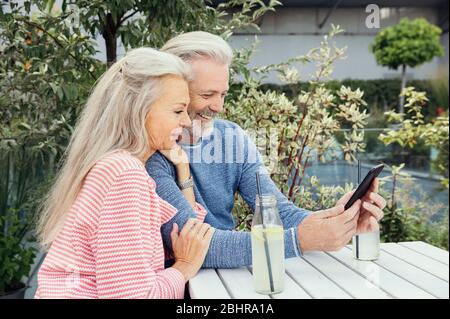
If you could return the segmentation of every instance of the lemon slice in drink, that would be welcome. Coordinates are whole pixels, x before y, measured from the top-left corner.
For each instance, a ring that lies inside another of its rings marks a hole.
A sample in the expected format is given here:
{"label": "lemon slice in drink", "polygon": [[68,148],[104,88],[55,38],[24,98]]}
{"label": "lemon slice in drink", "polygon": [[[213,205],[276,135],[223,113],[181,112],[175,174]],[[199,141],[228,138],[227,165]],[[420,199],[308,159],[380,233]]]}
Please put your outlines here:
{"label": "lemon slice in drink", "polygon": [[264,241],[264,234],[266,235],[267,241],[272,239],[276,240],[281,238],[279,238],[283,233],[283,228],[280,226],[267,226],[264,230],[262,226],[260,226],[252,228],[251,233],[254,238],[261,241]]}

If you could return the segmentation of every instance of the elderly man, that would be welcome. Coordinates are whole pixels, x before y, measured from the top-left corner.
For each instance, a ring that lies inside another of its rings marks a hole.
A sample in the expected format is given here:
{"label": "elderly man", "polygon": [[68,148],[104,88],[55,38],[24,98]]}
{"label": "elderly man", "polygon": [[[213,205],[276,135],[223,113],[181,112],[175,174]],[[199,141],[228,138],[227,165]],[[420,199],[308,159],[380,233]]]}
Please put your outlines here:
{"label": "elderly man", "polygon": [[[189,218],[195,217],[194,209],[181,193],[192,186],[197,200],[208,212],[205,221],[216,228],[203,267],[228,268],[250,265],[252,261],[250,233],[235,231],[235,221],[232,215],[234,196],[237,191],[254,211],[257,190],[255,176],[256,171],[264,171],[264,165],[254,143],[236,123],[215,118],[224,108],[224,100],[229,87],[229,67],[233,57],[231,48],[221,37],[205,32],[190,32],[178,36],[170,40],[163,46],[162,50],[178,56],[190,64],[192,71],[192,78],[189,84],[190,98],[188,113],[194,124],[194,129],[182,137],[179,144],[187,155],[192,176],[181,182],[175,166],[160,153],[155,153],[146,163],[147,172],[156,182],[158,195],[173,205],[178,211],[177,215],[162,227],[163,239],[167,247],[171,248],[170,235],[174,222],[183,226]],[[275,195],[279,212],[285,231],[285,258],[300,256],[307,251],[332,251],[341,249],[356,234],[378,229],[377,221],[382,218],[385,201],[378,193],[378,179],[374,182],[365,197],[345,211],[344,206],[352,193],[345,194],[332,208],[312,213],[297,207],[282,194],[267,174],[261,174],[261,185],[262,193]],[[200,131],[195,128],[196,124],[200,124]]]}

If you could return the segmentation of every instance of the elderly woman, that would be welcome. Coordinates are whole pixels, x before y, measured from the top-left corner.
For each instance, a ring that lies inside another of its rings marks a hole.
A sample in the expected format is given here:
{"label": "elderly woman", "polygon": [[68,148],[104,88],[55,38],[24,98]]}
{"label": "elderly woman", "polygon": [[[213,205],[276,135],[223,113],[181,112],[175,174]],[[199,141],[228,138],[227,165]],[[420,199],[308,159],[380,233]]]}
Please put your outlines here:
{"label": "elderly woman", "polygon": [[[141,48],[130,52],[107,71],[98,81],[78,122],[69,145],[64,163],[56,181],[45,202],[38,224],[38,233],[41,245],[49,251],[38,273],[38,287],[35,298],[183,298],[185,283],[197,273],[203,262],[214,230],[202,221],[207,213],[195,200],[192,189],[186,188],[182,192],[197,213],[197,219],[191,219],[180,232],[176,223],[171,233],[175,262],[172,267],[164,269],[164,251],[160,231],[161,225],[176,215],[176,209],[157,196],[155,183],[145,170],[144,163],[155,151],[161,151],[170,158],[175,158],[176,141],[182,129],[191,125],[187,112],[189,94],[186,80],[189,72],[185,63],[177,57],[148,48]],[[176,162],[180,180],[190,176],[188,165]]]}

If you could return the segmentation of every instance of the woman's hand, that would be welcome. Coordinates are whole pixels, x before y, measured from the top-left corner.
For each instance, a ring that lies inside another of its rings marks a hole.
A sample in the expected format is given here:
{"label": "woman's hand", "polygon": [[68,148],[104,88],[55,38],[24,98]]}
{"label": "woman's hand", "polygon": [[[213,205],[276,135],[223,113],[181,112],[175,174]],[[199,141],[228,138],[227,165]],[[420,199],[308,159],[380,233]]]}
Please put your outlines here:
{"label": "woman's hand", "polygon": [[[178,185],[179,185],[187,181],[191,176],[188,156],[184,150],[180,146],[176,144],[171,150],[164,150],[160,151],[166,158],[174,164],[176,170],[177,176],[177,181]],[[192,187],[182,189],[182,192],[186,199],[190,204],[195,211],[196,204],[195,195]]]}
{"label": "woman's hand", "polygon": [[178,226],[175,222],[171,233],[172,246],[176,262],[173,267],[181,272],[187,281],[194,277],[201,267],[203,263],[211,241],[215,229],[208,224],[204,223],[192,218],[187,221],[182,230],[178,233]]}
{"label": "woman's hand", "polygon": [[160,150],[160,154],[161,153],[170,161],[176,166],[180,165],[181,164],[189,164],[189,160],[187,155],[185,151],[177,144],[175,144],[175,145],[172,149],[168,150]]}

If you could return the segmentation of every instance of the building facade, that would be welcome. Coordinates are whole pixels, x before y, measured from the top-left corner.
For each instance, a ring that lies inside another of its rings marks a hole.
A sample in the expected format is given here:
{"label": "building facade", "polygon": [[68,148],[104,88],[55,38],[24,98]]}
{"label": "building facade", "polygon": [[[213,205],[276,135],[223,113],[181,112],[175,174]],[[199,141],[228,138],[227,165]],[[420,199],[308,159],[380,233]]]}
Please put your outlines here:
{"label": "building facade", "polygon": [[[445,49],[445,56],[436,58],[414,69],[407,69],[407,79],[421,79],[430,78],[445,69],[448,70],[449,60],[448,50],[449,46],[448,23],[448,1],[386,1],[306,0],[284,0],[283,6],[277,7],[276,12],[270,12],[263,16],[258,23],[262,31],[258,32],[251,30],[241,30],[232,36],[231,43],[234,48],[249,46],[257,37],[260,42],[254,55],[251,60],[251,66],[258,66],[282,62],[294,56],[307,53],[309,49],[318,46],[323,37],[331,28],[331,24],[338,25],[346,31],[335,38],[335,42],[338,47],[347,47],[346,53],[347,59],[336,62],[333,74],[333,79],[386,79],[400,76],[400,70],[393,70],[377,65],[374,55],[370,52],[369,47],[376,35],[382,29],[397,24],[401,18],[424,18],[443,29],[441,43]],[[314,71],[314,66],[301,66],[299,70],[301,78],[306,80],[309,74]],[[379,13],[379,28],[367,23],[373,15]],[[274,83],[280,83],[275,74],[271,74],[266,81]],[[379,10],[375,12],[367,5],[375,4]]]}

